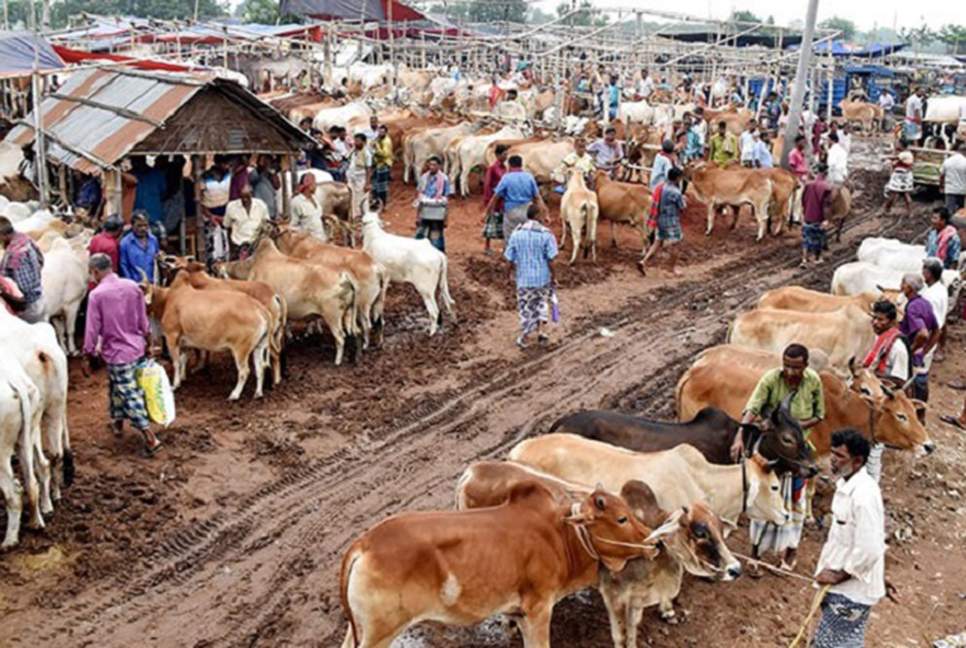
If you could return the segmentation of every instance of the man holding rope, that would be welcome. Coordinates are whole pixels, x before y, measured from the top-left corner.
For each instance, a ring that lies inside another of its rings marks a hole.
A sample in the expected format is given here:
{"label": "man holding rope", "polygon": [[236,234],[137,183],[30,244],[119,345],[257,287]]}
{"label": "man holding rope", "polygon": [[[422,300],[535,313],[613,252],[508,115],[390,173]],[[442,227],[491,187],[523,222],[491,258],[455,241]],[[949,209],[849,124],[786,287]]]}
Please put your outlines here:
{"label": "man holding rope", "polygon": [[821,603],[822,616],[811,648],[859,648],[864,645],[865,633],[872,605],[888,593],[892,599],[895,591],[885,580],[885,546],[883,501],[878,484],[868,473],[866,466],[870,451],[869,441],[856,430],[847,429],[833,433],[831,445],[831,464],[833,473],[838,480],[832,504],[833,522],[830,526],[829,535],[818,562],[816,582],[829,588]]}

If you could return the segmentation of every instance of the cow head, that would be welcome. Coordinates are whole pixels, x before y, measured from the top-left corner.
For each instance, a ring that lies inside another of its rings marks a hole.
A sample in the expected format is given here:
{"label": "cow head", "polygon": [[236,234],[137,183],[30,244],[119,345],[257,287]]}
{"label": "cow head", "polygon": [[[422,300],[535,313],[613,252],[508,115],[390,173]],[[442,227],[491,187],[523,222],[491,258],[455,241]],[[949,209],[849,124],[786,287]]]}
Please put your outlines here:
{"label": "cow head", "polygon": [[751,454],[759,453],[764,458],[774,463],[774,470],[780,475],[786,472],[794,472],[803,477],[813,477],[819,472],[807,444],[801,425],[789,412],[791,395],[764,419],[760,427],[752,424],[742,425],[742,432],[745,436],[745,447],[753,449]]}
{"label": "cow head", "polygon": [[656,527],[649,537],[661,540],[663,547],[693,576],[723,580],[734,580],[741,575],[741,565],[731,553],[724,541],[724,528],[734,528],[733,524],[724,521],[703,502],[696,502],[690,507],[683,507],[668,514],[659,508],[652,490],[647,484],[637,480],[626,482],[620,493],[637,517],[647,525]]}
{"label": "cow head", "polygon": [[599,486],[574,507],[573,515],[565,519],[567,523],[574,526],[579,539],[583,536],[582,543],[587,542],[606,568],[614,573],[622,571],[627,561],[641,556],[652,559],[658,555],[659,551],[657,544],[659,540],[649,538],[651,531],[632,513],[631,509],[623,498],[607,492]]}
{"label": "cow head", "polygon": [[923,454],[930,454],[935,448],[922,422],[926,406],[924,402],[909,398],[905,392],[911,384],[911,380],[899,388],[883,384],[870,370],[857,367],[853,357],[850,363],[848,386],[850,391],[864,402],[869,412],[870,435],[873,441],[901,450],[917,450]]}
{"label": "cow head", "polygon": [[782,496],[779,478],[772,468],[774,464],[759,454],[754,454],[746,463],[747,492],[746,497],[747,509],[746,513],[750,519],[774,523],[780,525],[786,523],[789,517]]}

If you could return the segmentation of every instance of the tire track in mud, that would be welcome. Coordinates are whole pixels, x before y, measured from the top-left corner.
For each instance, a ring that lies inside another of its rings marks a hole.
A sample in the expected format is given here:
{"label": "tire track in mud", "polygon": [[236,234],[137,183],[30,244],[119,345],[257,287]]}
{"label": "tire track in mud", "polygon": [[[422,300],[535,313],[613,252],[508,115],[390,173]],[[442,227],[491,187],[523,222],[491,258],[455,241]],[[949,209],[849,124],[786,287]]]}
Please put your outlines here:
{"label": "tire track in mud", "polygon": [[[463,388],[418,400],[394,429],[373,432],[369,438],[294,471],[244,497],[235,508],[173,534],[160,543],[144,567],[92,587],[39,626],[32,640],[51,645],[65,643],[109,645],[124,641],[116,633],[120,627],[151,637],[199,645],[259,645],[293,633],[328,646],[340,643],[343,629],[337,594],[338,567],[344,546],[377,520],[414,504],[450,506],[453,480],[471,460],[502,456],[512,445],[574,408],[614,406],[662,417],[673,417],[673,385],[696,351],[721,340],[729,314],[746,306],[766,289],[794,281],[814,286],[826,281],[834,264],[853,255],[852,244],[836,249],[822,272],[796,271],[798,259],[781,240],[716,270],[714,278],[651,291],[611,313],[586,318],[580,333],[538,355],[526,357],[489,377],[473,376]],[[294,609],[310,608],[320,599],[309,633],[289,619]],[[845,240],[857,229],[870,229],[871,214],[865,213],[846,224]],[[604,325],[618,333],[612,341],[601,341],[597,332]],[[192,629],[183,627],[186,618],[192,619]]]}

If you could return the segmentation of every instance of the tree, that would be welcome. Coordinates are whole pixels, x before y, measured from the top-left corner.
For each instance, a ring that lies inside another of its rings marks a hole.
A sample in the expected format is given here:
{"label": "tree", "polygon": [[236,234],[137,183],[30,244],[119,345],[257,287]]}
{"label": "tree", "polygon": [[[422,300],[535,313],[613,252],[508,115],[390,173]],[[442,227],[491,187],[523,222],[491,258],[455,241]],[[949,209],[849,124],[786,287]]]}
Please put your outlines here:
{"label": "tree", "polygon": [[856,26],[854,22],[850,20],[836,16],[834,16],[821,22],[819,26],[824,29],[841,31],[840,38],[847,41],[852,39],[856,33]]}
{"label": "tree", "polygon": [[937,39],[937,35],[925,24],[917,28],[900,28],[899,33],[902,40],[913,43],[918,48],[929,44],[933,42]]}
{"label": "tree", "polygon": [[[594,7],[590,0],[581,0],[577,6],[577,12],[571,19],[574,25],[579,26],[584,26],[601,27],[607,25],[609,21],[609,17],[598,9]],[[558,17],[562,17],[571,12],[571,5],[568,3],[563,3],[557,6]]]}
{"label": "tree", "polygon": [[[188,19],[194,17],[195,0],[60,0],[52,5],[52,23],[55,29],[65,27],[70,17],[79,15],[83,12],[97,15],[130,16],[163,20]],[[228,3],[217,0],[199,0],[199,19],[222,17],[230,14]]]}
{"label": "tree", "polygon": [[279,9],[279,2],[276,0],[244,0],[236,9],[236,15],[242,19],[244,23],[271,24],[278,24],[280,20]]}
{"label": "tree", "polygon": [[737,22],[758,23],[762,22],[761,18],[749,10],[733,10],[728,19],[728,20]]}
{"label": "tree", "polygon": [[555,17],[554,15],[543,10],[537,6],[532,6],[529,11],[527,22],[534,24],[544,24],[552,21]]}
{"label": "tree", "polygon": [[459,3],[449,8],[445,2],[447,16],[456,20],[464,20],[475,23],[503,22],[520,23],[525,23],[528,9],[526,0],[473,0],[468,3]]}
{"label": "tree", "polygon": [[966,26],[946,24],[935,34],[939,41],[945,44],[949,53],[954,55],[966,52]]}

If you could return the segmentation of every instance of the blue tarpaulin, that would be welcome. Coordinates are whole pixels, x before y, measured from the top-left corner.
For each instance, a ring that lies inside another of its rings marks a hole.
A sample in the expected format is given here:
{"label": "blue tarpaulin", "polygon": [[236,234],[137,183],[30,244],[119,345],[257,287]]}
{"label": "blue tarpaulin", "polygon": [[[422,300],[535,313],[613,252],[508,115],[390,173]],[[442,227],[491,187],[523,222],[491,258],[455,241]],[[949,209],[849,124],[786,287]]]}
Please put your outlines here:
{"label": "blue tarpaulin", "polygon": [[[871,43],[864,46],[858,46],[839,41],[826,41],[814,45],[813,51],[818,54],[828,54],[831,48],[831,56],[842,57],[855,57],[876,58],[900,51],[909,46],[905,43],[886,44],[880,43]],[[793,50],[798,49],[798,45],[794,45],[788,48]]]}
{"label": "blue tarpaulin", "polygon": [[0,31],[0,77],[24,76],[30,74],[34,68],[35,42],[39,48],[39,70],[44,71],[62,69],[66,67],[64,63],[56,53],[49,42],[41,36],[29,32],[7,31]]}

